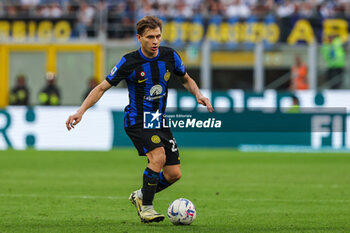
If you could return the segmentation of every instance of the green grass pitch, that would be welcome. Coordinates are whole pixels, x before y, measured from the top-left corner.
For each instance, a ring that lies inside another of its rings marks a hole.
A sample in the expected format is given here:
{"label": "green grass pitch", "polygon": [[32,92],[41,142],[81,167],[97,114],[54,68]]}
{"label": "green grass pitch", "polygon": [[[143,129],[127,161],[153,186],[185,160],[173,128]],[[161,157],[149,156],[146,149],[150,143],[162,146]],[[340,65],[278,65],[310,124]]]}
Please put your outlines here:
{"label": "green grass pitch", "polygon": [[146,159],[137,157],[135,149],[118,149],[108,152],[54,152],[29,150],[23,151],[0,151],[0,233],[18,232],[22,233],[27,232],[124,232],[202,232],[303,232],[307,233],[336,232],[350,232],[350,154],[284,153],[245,153],[232,150],[196,149],[181,149],[182,178],[177,184],[156,195],[154,206],[160,212],[166,215],[168,205],[176,198],[184,197],[190,199],[197,207],[197,218],[191,226],[173,226],[167,218],[162,223],[140,224],[135,208],[128,201],[129,194],[141,186],[142,173],[146,165]]}

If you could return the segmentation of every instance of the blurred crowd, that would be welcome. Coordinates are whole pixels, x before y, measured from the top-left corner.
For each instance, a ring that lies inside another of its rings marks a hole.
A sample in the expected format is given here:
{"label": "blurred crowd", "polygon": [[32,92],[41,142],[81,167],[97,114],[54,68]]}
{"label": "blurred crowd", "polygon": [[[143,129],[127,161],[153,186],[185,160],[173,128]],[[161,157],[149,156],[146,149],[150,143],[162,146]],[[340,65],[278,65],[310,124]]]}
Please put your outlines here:
{"label": "blurred crowd", "polygon": [[0,0],[0,18],[14,19],[19,18],[47,18],[56,19],[64,17],[66,19],[72,19],[74,26],[73,36],[77,36],[81,38],[93,37],[104,34],[109,38],[128,38],[134,35],[134,25],[136,20],[146,15],[154,15],[162,17],[182,17],[189,18],[198,15],[205,17],[210,17],[218,15],[229,18],[234,17],[246,18],[251,16],[262,17],[268,15],[273,15],[280,18],[289,17],[297,15],[303,17],[340,17],[350,15],[350,0],[179,0],[175,1],[171,0]]}
{"label": "blurred crowd", "polygon": [[27,16],[34,17],[41,17],[58,18],[64,16],[80,16],[90,20],[92,19],[101,12],[106,13],[112,13],[116,11],[125,11],[123,12],[131,14],[135,11],[134,7],[136,1],[132,0],[120,1],[122,0],[87,0],[83,1],[79,0],[0,0],[0,17],[23,17]]}
{"label": "blurred crowd", "polygon": [[268,14],[272,14],[278,17],[288,17],[297,14],[304,17],[328,17],[345,15],[350,14],[350,1],[346,0],[205,0],[181,0],[177,1],[167,0],[141,0],[138,9],[136,13],[140,15],[146,15],[148,14],[166,16],[176,16],[191,17],[197,14],[207,17],[218,15],[221,15],[227,17],[240,17],[245,18],[251,15],[260,16],[264,16]]}
{"label": "blurred crowd", "polygon": [[346,15],[350,14],[350,0],[179,0],[175,1],[171,0],[87,0],[83,1],[79,0],[0,0],[0,17],[32,16],[33,17],[51,17],[55,18],[73,15],[80,17],[82,21],[88,24],[92,22],[96,17],[103,16],[117,16],[127,18],[127,20],[141,17],[145,15],[149,15],[168,16],[173,17],[177,16],[190,17],[199,14],[205,17],[209,17],[215,15],[220,15],[228,17],[247,17],[251,15],[262,16],[271,13],[279,17],[287,17],[296,14],[306,17],[328,17]]}

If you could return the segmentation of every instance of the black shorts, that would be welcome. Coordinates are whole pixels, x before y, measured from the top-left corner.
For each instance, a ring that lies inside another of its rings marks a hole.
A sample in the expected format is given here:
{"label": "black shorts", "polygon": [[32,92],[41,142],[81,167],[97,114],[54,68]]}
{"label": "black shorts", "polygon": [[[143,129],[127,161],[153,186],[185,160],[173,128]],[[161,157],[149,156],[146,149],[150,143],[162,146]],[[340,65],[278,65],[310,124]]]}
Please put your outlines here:
{"label": "black shorts", "polygon": [[166,156],[166,161],[165,165],[173,165],[180,164],[180,159],[178,149],[175,138],[173,136],[169,128],[155,129],[145,129],[142,127],[130,126],[132,127],[125,127],[125,131],[132,141],[138,152],[140,156],[145,156],[147,152],[151,151],[158,147],[164,147],[165,152]]}

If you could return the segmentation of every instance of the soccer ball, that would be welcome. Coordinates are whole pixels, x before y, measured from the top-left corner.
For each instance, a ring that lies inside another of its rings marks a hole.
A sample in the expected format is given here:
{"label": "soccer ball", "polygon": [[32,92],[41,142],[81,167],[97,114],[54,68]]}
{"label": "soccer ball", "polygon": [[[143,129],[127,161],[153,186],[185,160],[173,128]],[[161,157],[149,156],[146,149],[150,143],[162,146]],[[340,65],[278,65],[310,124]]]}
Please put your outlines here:
{"label": "soccer ball", "polygon": [[172,202],[168,208],[168,217],[171,222],[175,225],[189,225],[195,220],[196,216],[196,211],[195,207],[192,202],[187,199],[183,198],[179,198]]}

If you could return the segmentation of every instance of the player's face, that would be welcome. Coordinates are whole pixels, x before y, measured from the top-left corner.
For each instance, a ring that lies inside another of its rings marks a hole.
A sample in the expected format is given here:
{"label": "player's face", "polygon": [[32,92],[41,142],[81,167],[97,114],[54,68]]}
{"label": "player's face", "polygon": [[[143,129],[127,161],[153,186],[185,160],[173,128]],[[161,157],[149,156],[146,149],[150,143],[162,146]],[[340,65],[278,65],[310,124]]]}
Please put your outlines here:
{"label": "player's face", "polygon": [[141,49],[144,55],[150,58],[156,57],[158,54],[158,50],[161,40],[161,32],[159,27],[155,29],[146,29],[142,36],[138,34],[137,33],[137,38],[141,45]]}

